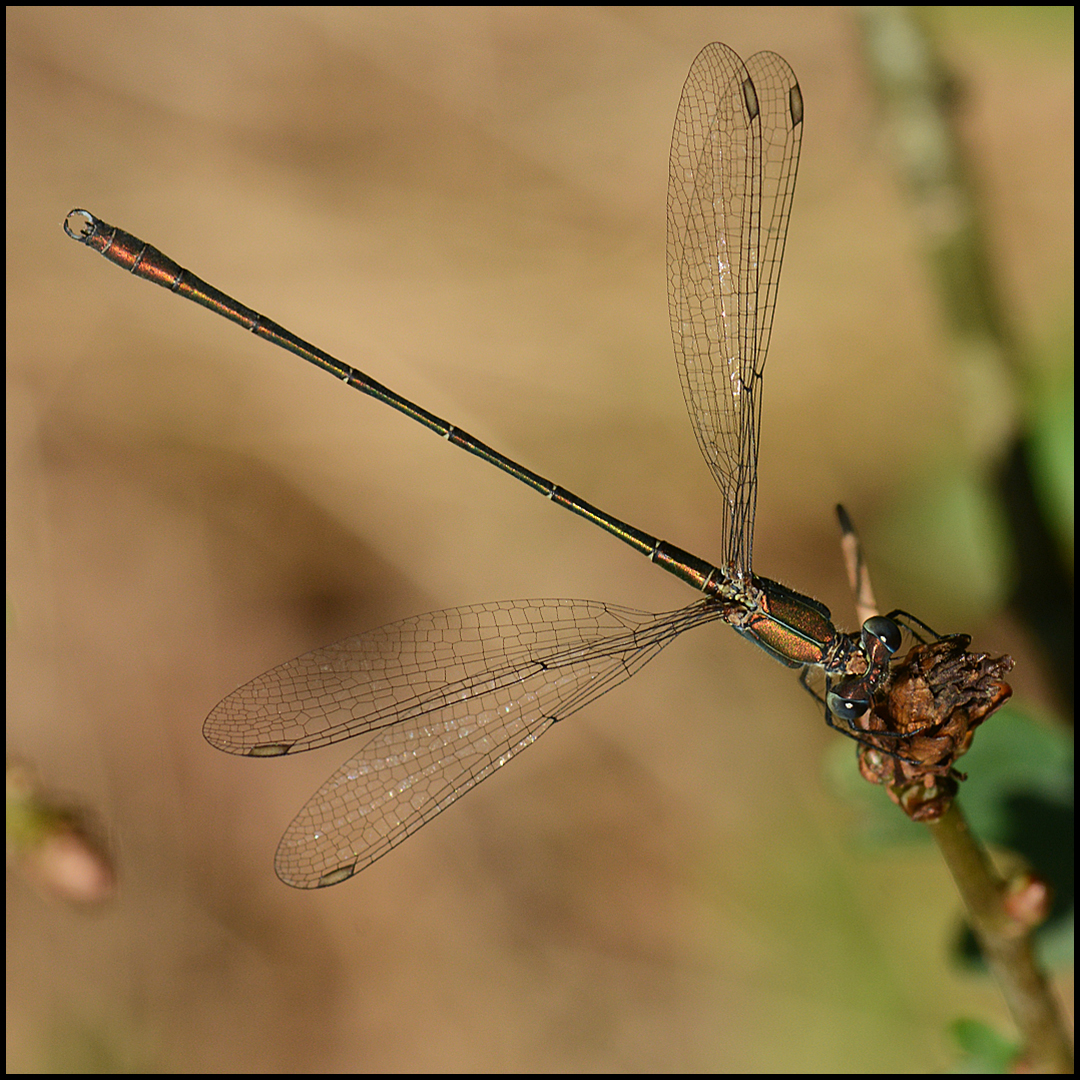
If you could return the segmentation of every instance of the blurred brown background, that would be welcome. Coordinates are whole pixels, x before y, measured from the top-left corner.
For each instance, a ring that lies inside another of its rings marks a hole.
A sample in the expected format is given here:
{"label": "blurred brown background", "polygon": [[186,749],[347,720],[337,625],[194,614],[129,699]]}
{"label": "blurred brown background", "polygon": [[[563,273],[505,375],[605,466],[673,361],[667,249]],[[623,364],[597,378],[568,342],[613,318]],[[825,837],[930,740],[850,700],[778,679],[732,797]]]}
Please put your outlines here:
{"label": "blurred brown background", "polygon": [[[598,505],[705,558],[717,558],[720,502],[694,444],[675,374],[665,301],[664,210],[669,133],[686,69],[705,42],[782,52],[801,79],[807,114],[802,165],[769,360],[755,557],[760,571],[826,601],[842,626],[853,623],[831,511],[843,499],[864,531],[880,600],[1023,659],[1025,644],[995,611],[995,583],[957,580],[964,551],[927,549],[911,522],[912,491],[941,481],[941,461],[962,461],[986,413],[952,368],[910,221],[883,150],[849,9],[59,9],[8,9],[8,746],[105,822],[123,874],[119,899],[91,917],[43,902],[16,878],[8,886],[8,1068],[12,1070],[874,1070],[890,1060],[916,1072],[946,1063],[940,1015],[1002,1016],[994,988],[947,970],[943,956],[957,910],[951,885],[929,849],[876,855],[851,840],[851,812],[830,793],[821,763],[833,737],[790,675],[721,626],[691,634],[355,881],[321,893],[292,892],[273,877],[272,855],[284,826],[348,748],[276,762],[218,755],[199,735],[205,713],[238,684],[306,649],[423,610],[513,596],[586,596],[662,611],[692,596],[628,549],[314,369],[121,272],[63,237],[60,222],[77,205],[150,241],[201,276]],[[966,124],[1015,317],[1031,338],[1049,337],[1072,299],[1072,28],[979,8],[943,29],[946,55],[964,80]],[[1040,693],[1031,665],[1019,664],[1017,693]]]}

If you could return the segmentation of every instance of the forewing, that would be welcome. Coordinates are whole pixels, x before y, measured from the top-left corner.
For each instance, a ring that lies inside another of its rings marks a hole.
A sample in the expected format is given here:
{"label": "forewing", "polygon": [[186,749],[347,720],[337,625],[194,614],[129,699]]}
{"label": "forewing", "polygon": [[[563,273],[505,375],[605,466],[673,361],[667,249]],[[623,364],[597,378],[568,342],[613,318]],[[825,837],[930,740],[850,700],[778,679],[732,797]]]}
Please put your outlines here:
{"label": "forewing", "polygon": [[714,42],[701,51],[691,67],[678,108],[671,146],[668,203],[668,266],[670,315],[678,370],[695,437],[723,496],[723,546],[726,566],[736,577],[750,574],[755,503],[762,374],[767,352],[801,142],[803,99],[793,72],[782,58],[768,51],[753,55],[745,64],[729,47]]}
{"label": "forewing", "polygon": [[208,716],[203,733],[216,748],[258,756],[274,756],[310,749],[361,734],[368,740],[311,798],[283,836],[276,858],[277,873],[289,885],[306,888],[337,884],[380,857],[533,742],[545,730],[634,673],[685,628],[720,617],[720,608],[705,600],[679,611],[657,615],[590,601],[534,600],[476,605],[412,618],[307,654],[273,669],[228,697]]}

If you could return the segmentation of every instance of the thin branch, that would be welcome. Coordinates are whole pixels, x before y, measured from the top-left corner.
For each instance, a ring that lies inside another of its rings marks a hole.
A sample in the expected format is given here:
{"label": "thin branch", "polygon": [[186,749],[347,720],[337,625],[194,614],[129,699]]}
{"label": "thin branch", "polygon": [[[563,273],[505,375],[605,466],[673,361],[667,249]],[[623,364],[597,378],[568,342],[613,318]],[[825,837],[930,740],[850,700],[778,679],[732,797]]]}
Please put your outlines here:
{"label": "thin branch", "polygon": [[[860,745],[859,769],[868,781],[884,785],[892,800],[913,819],[927,825],[964,901],[973,933],[1009,1007],[1025,1045],[1024,1072],[1072,1072],[1072,1048],[1048,981],[1036,964],[1031,941],[1033,931],[1046,917],[1051,905],[1046,884],[1029,875],[1007,882],[996,872],[984,848],[973,835],[955,797],[964,775],[956,770],[955,761],[970,747],[976,728],[1009,698],[1011,690],[1001,677],[1013,665],[1010,657],[995,658],[967,652],[970,640],[965,634],[918,643],[892,666],[890,680],[875,700],[866,724],[869,733],[886,733],[903,757]],[[857,534],[847,513],[838,506],[845,562],[861,621],[877,614],[868,572]]]}

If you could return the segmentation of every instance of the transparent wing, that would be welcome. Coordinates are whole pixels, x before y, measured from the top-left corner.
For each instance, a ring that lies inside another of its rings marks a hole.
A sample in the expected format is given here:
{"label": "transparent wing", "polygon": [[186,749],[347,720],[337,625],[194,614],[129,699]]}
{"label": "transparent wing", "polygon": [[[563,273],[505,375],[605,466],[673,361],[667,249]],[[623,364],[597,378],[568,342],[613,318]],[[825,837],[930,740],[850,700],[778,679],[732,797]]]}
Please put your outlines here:
{"label": "transparent wing", "polygon": [[224,699],[205,720],[204,735],[217,749],[254,756],[274,756],[308,750],[366,733],[370,738],[309,800],[283,836],[276,857],[277,874],[285,883],[305,889],[338,883],[379,858],[537,739],[545,730],[632,675],[684,629],[722,617],[722,608],[706,599],[678,611],[657,615],[597,602],[574,600],[527,600],[482,604],[414,617],[311,652],[267,672]]}
{"label": "transparent wing", "polygon": [[755,504],[762,373],[766,358],[801,143],[803,110],[800,88],[787,62],[772,52],[755,53],[745,64],[729,47],[714,42],[701,51],[690,69],[677,112],[670,156],[668,207],[668,267],[670,315],[678,369],[695,436],[724,499],[723,538],[725,568],[738,577],[750,575]]}

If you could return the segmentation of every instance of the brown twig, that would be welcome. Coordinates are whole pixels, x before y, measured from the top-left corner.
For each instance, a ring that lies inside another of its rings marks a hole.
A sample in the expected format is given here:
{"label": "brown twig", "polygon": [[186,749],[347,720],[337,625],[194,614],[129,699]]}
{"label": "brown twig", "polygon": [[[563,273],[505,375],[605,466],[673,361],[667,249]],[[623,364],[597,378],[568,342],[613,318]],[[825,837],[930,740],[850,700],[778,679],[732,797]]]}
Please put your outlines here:
{"label": "brown twig", "polygon": [[[890,798],[914,820],[927,825],[967,907],[969,923],[1025,1042],[1024,1071],[1072,1072],[1072,1049],[1048,984],[1034,960],[1030,934],[1049,912],[1050,898],[1046,884],[1029,875],[1007,882],[996,873],[986,852],[972,834],[955,796],[964,777],[955,767],[956,760],[969,749],[976,728],[1007,700],[1012,691],[1002,677],[1012,666],[1011,658],[969,653],[970,637],[958,635],[919,642],[894,664],[865,721],[865,729],[883,749],[859,745],[859,770],[868,781],[885,786]],[[844,557],[861,621],[877,614],[859,540],[848,515],[838,506]]]}

